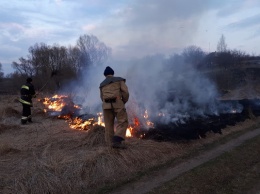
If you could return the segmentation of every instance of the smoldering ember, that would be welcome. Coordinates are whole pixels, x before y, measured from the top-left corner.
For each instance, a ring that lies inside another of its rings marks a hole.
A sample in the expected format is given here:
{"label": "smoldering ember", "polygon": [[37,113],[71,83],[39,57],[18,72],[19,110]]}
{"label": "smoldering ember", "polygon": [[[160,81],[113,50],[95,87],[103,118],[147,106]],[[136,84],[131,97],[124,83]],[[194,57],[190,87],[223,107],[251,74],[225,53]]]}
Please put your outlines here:
{"label": "smoldering ember", "polygon": [[[173,116],[170,122],[166,123],[164,121],[168,116],[161,112],[154,113],[150,113],[146,110],[143,110],[143,115],[140,111],[135,113],[131,112],[129,120],[130,124],[126,134],[127,137],[136,137],[144,139],[151,139],[159,141],[173,141],[187,139],[205,138],[207,132],[212,131],[212,132],[222,134],[222,129],[229,125],[233,126],[238,122],[243,121],[252,117],[260,115],[260,99],[245,99],[241,100],[214,100],[219,111],[212,114],[194,114],[194,115],[187,113],[173,113]],[[82,105],[75,104],[72,97],[67,95],[55,95],[50,98],[40,99],[46,107],[45,111],[50,115],[67,121],[71,128],[79,130],[88,130],[95,125],[100,125],[104,126],[103,118],[101,112],[95,114],[86,112],[87,113],[81,113]],[[191,113],[199,112],[199,107],[193,105]]]}

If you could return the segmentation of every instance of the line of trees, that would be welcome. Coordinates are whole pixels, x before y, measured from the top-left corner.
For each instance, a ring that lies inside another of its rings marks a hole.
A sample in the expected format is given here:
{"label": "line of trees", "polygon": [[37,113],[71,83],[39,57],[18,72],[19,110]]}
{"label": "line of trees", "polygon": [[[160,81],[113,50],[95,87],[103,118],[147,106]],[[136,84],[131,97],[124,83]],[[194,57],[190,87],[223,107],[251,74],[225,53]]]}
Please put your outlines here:
{"label": "line of trees", "polygon": [[180,55],[174,55],[171,60],[178,60],[182,59],[182,61],[191,65],[195,68],[200,70],[204,69],[215,68],[225,68],[223,69],[231,68],[235,67],[243,61],[250,58],[251,56],[242,51],[234,49],[235,50],[230,50],[227,48],[227,44],[226,44],[224,35],[222,34],[219,41],[217,45],[217,50],[214,52],[208,53],[204,52],[201,48],[193,45],[186,48],[183,51]]}
{"label": "line of trees", "polygon": [[[77,39],[75,46],[70,46],[66,47],[55,44],[51,46],[44,43],[38,43],[28,48],[28,55],[25,57],[20,57],[18,61],[11,64],[15,71],[15,72],[6,77],[12,80],[13,88],[19,88],[21,83],[24,82],[25,78],[29,76],[34,78],[34,83],[40,88],[45,84],[47,80],[51,78],[51,82],[46,89],[49,91],[53,91],[61,87],[61,85],[72,80],[76,80],[81,77],[81,73],[89,68],[103,64],[108,59],[111,54],[111,49],[102,42],[95,36],[91,35],[82,35]],[[204,52],[201,48],[193,45],[185,48],[181,54],[174,54],[167,62],[171,64],[181,64],[185,63],[190,65],[199,70],[202,70],[214,68],[222,68],[224,69],[234,67],[243,61],[252,57],[241,51],[237,50],[228,50],[224,35],[222,35],[217,45],[217,52],[208,53]],[[4,76],[1,63],[0,64],[0,81]]]}
{"label": "line of trees", "polygon": [[2,68],[2,64],[0,62],[0,80],[2,80],[4,76],[3,69]]}
{"label": "line of trees", "polygon": [[35,78],[34,81],[39,87],[44,84],[46,80],[51,79],[54,84],[48,84],[48,90],[54,90],[61,87],[61,83],[69,82],[70,80],[74,80],[80,77],[80,73],[88,68],[95,66],[100,65],[106,61],[111,54],[111,49],[102,42],[98,40],[97,36],[89,35],[81,35],[77,41],[75,46],[71,46],[67,47],[56,44],[50,46],[44,43],[37,43],[28,49],[29,53],[26,57],[21,57],[18,62],[13,62],[12,67],[14,68],[15,72],[9,75],[8,77],[16,81],[15,85],[20,84],[22,80],[29,76]]}

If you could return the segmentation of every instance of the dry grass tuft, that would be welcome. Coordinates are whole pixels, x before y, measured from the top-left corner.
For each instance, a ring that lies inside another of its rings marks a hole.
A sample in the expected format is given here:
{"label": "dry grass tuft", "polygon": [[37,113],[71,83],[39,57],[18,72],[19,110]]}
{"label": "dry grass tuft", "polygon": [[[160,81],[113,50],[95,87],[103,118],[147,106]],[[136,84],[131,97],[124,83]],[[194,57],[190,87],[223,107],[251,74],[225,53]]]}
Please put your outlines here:
{"label": "dry grass tuft", "polygon": [[21,113],[15,109],[9,106],[7,107],[5,107],[2,111],[2,117],[16,117],[17,118],[21,116]]}
{"label": "dry grass tuft", "polygon": [[82,145],[85,145],[89,147],[100,146],[104,146],[106,145],[105,140],[105,128],[102,126],[95,126],[93,127],[89,130],[88,130],[86,135],[82,141]]}
{"label": "dry grass tuft", "polygon": [[6,143],[1,142],[0,145],[0,155],[4,155],[10,153],[16,153],[21,151],[19,150],[14,148],[10,145]]}
{"label": "dry grass tuft", "polygon": [[9,125],[1,123],[0,124],[0,134],[6,131],[12,130],[16,130],[20,129],[20,126],[18,125],[11,124]]}

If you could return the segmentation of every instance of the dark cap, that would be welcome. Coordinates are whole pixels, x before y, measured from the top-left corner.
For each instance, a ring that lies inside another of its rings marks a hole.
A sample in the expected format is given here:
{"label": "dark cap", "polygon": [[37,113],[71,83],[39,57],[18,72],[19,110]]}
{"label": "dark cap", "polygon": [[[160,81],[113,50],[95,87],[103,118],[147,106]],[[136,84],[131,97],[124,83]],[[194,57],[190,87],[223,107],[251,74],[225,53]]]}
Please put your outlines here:
{"label": "dark cap", "polygon": [[114,75],[114,70],[110,67],[108,65],[104,71],[104,76],[110,75]]}
{"label": "dark cap", "polygon": [[30,83],[31,81],[32,83],[32,77],[31,79],[30,77],[26,79],[26,82]]}

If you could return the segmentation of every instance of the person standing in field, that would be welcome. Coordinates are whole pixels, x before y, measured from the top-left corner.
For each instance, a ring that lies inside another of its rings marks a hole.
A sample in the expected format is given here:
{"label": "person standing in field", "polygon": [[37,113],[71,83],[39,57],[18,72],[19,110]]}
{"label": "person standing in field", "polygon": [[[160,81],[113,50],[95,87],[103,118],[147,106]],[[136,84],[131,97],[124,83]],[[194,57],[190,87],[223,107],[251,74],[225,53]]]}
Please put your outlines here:
{"label": "person standing in field", "polygon": [[[120,77],[114,77],[114,71],[111,67],[107,66],[104,71],[105,80],[100,84],[100,96],[103,103],[102,104],[105,126],[105,139],[107,144],[113,148],[118,148],[123,149],[127,147],[122,143],[125,139],[126,132],[128,125],[128,118],[126,110],[125,105],[129,98],[129,94],[127,85],[125,84],[126,80]],[[117,122],[116,130],[114,132],[114,124],[116,118]]]}
{"label": "person standing in field", "polygon": [[28,122],[32,123],[31,108],[33,106],[32,101],[33,96],[34,98],[36,97],[35,92],[35,91],[34,87],[32,83],[32,78],[27,78],[26,82],[25,84],[21,86],[21,88],[20,92],[21,96],[19,100],[21,103],[23,107],[22,112],[21,124],[26,124],[28,120]]}

